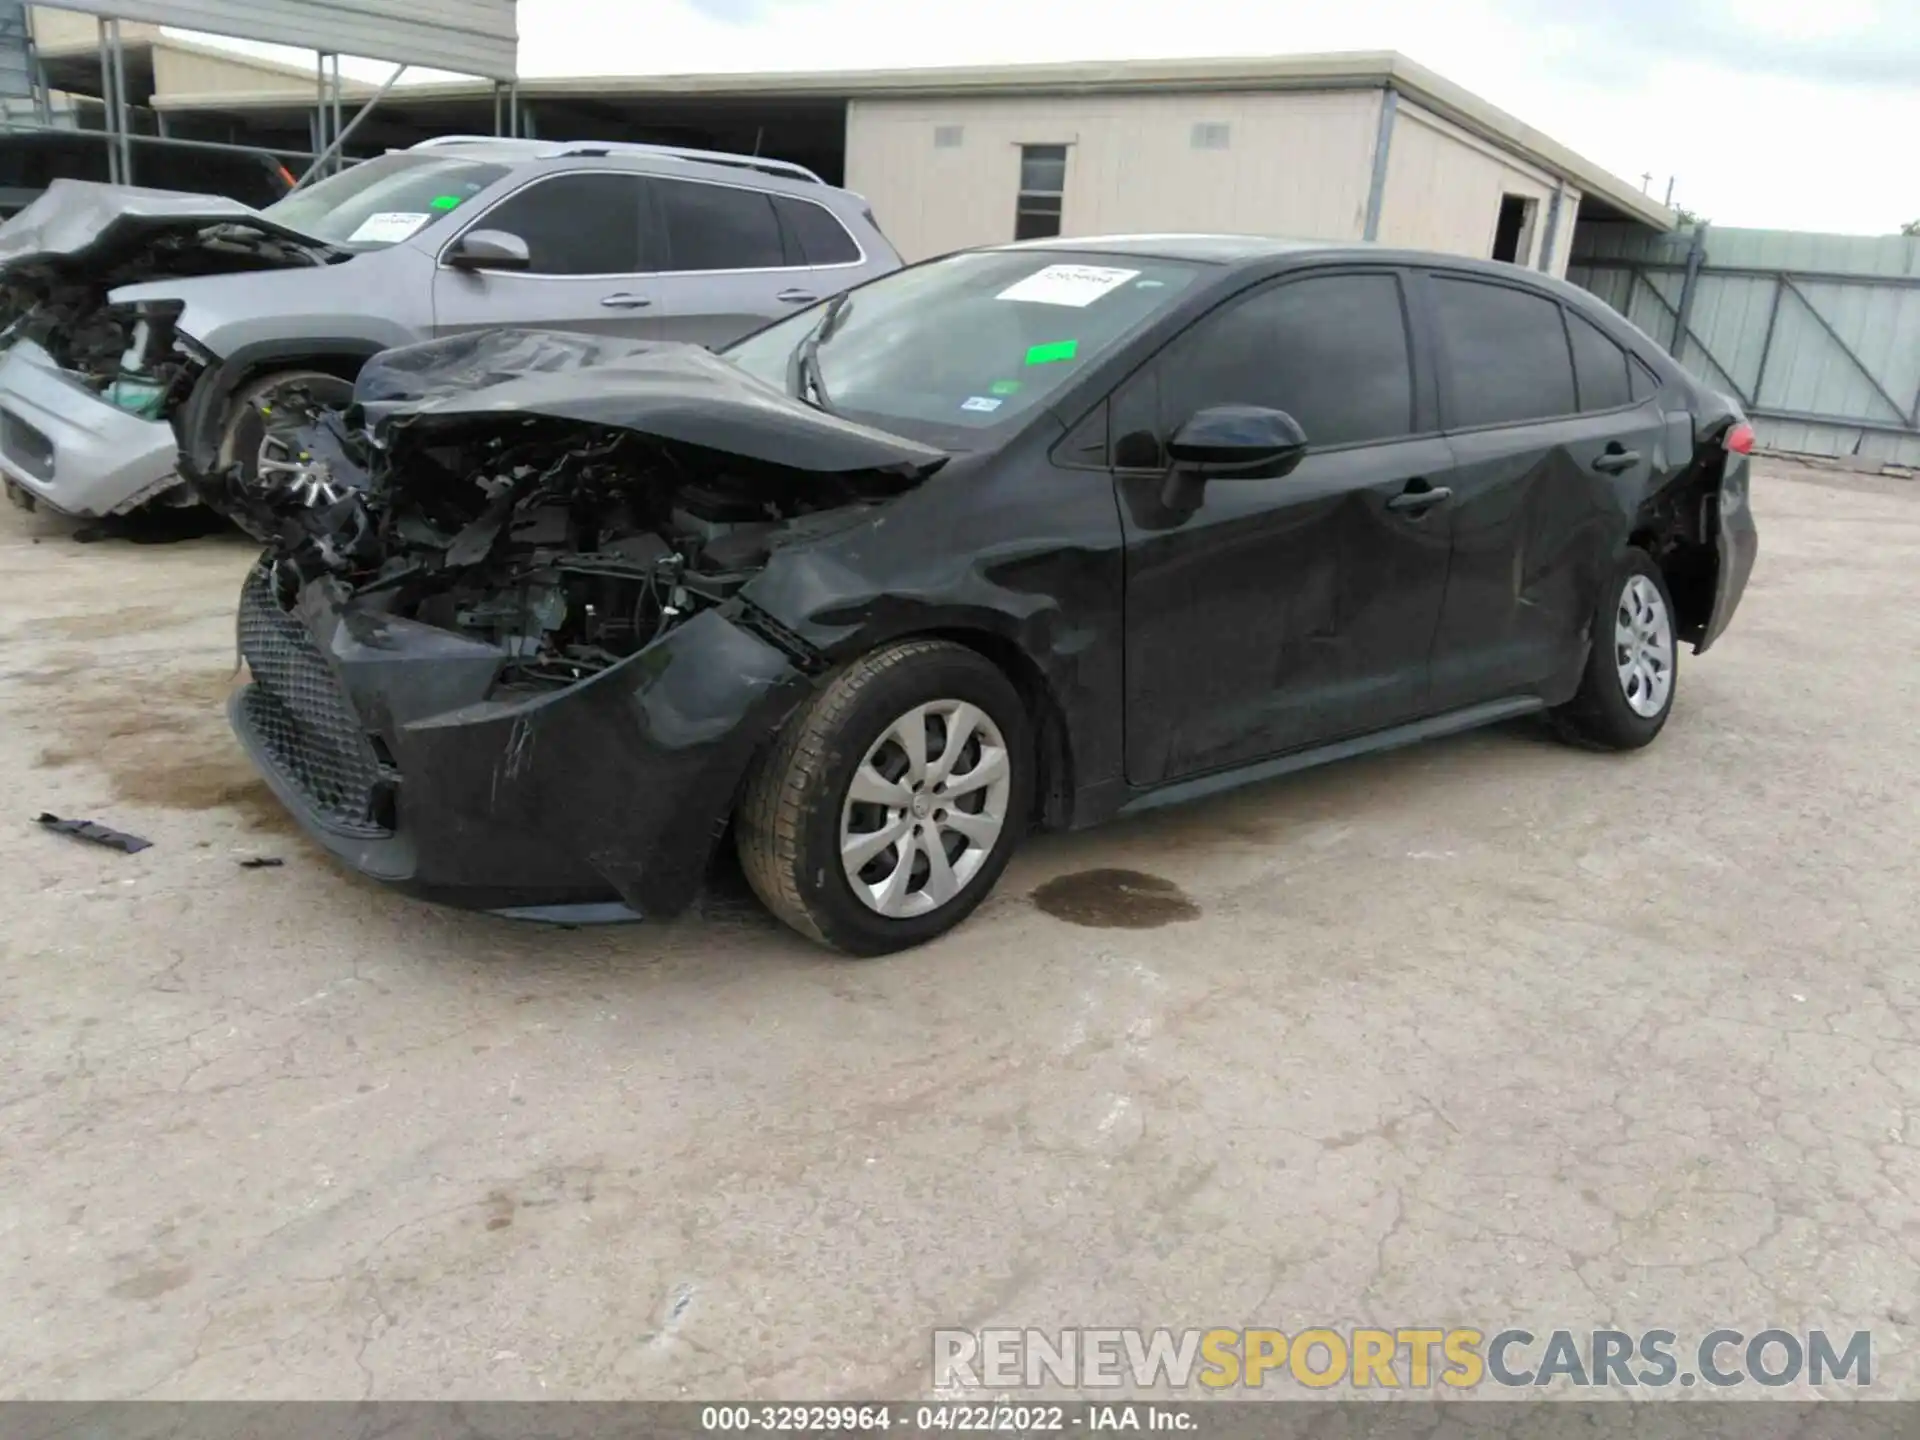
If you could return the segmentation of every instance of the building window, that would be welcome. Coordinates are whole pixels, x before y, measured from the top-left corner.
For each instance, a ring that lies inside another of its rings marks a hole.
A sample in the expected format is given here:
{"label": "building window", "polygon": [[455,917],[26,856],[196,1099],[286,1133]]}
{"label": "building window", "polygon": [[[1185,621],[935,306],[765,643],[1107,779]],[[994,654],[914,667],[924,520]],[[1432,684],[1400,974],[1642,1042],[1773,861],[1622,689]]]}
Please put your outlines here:
{"label": "building window", "polygon": [[1225,150],[1229,148],[1230,136],[1229,124],[1216,122],[1200,122],[1193,125],[1191,135],[1191,147],[1197,150]]}
{"label": "building window", "polygon": [[1061,234],[1063,199],[1068,146],[1059,144],[1021,146],[1021,169],[1014,239],[1019,240],[1046,238]]}
{"label": "building window", "polygon": [[934,128],[933,137],[934,147],[939,149],[958,148],[963,144],[963,127],[959,125],[941,125]]}

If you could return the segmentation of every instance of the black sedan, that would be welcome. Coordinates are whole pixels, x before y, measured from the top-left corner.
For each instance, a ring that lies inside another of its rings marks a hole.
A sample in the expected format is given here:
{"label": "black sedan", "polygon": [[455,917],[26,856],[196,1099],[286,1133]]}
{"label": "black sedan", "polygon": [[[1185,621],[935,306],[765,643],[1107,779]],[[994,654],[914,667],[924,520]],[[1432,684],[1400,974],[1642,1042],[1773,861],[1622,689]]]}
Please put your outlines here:
{"label": "black sedan", "polygon": [[1752,432],[1734,403],[1702,387],[1642,333],[1580,289],[1510,266],[1428,254],[1226,237],[1152,237],[1036,243],[958,254],[902,271],[761,331],[726,351],[537,332],[480,332],[390,352],[369,364],[344,415],[308,417],[289,440],[304,473],[276,495],[224,496],[275,537],[243,593],[238,627],[251,678],[231,706],[237,733],[289,810],[347,864],[432,898],[556,921],[672,915],[687,906],[728,834],[758,895],[797,931],[855,955],[890,952],[940,935],[985,898],[1029,827],[1077,827],[1308,766],[1537,711],[1575,742],[1619,750],[1646,745],[1672,713],[1680,641],[1704,651],[1728,625],[1756,554],[1747,491]]}

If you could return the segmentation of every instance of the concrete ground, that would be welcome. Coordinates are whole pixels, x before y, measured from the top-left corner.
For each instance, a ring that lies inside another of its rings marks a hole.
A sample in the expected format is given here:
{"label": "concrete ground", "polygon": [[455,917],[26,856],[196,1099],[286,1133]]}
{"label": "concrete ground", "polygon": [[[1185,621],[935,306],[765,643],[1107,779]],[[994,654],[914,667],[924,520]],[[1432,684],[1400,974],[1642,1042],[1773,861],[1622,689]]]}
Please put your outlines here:
{"label": "concrete ground", "polygon": [[[926,1393],[933,1326],[1477,1326],[1872,1330],[1876,1395],[1920,1395],[1912,1349],[1920,1304],[1920,905],[1915,884],[1920,822],[1920,487],[1768,467],[1755,485],[1764,552],[1734,629],[1710,656],[1682,661],[1677,713],[1657,745],[1630,758],[1573,752],[1521,724],[1295,778],[1148,820],[1030,844],[978,916],[940,944],[886,961],[846,962],[810,948],[725,887],[702,916],[671,925],[559,932],[423,906],[348,875],[293,833],[228,739],[219,703],[233,667],[231,607],[250,552],[238,540],[82,545],[55,519],[0,513],[0,746],[13,813],[1,827],[0,1397],[909,1397]],[[104,820],[155,842],[132,858],[39,830],[37,811]],[[1158,877],[1160,893],[1120,890],[1087,872],[1120,868]]]}

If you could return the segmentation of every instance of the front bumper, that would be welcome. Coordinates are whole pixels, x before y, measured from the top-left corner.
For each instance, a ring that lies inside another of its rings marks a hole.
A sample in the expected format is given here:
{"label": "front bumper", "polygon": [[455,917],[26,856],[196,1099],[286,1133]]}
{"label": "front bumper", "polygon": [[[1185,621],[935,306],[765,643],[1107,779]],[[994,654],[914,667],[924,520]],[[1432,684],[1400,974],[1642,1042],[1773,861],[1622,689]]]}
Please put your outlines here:
{"label": "front bumper", "polygon": [[585,920],[630,913],[663,919],[695,898],[752,755],[803,699],[811,684],[787,656],[715,611],[701,613],[629,659],[569,688],[510,698],[488,698],[506,654],[496,647],[417,623],[359,609],[326,581],[309,584],[290,612],[275,603],[264,570],[255,569],[242,592],[240,646],[254,679],[229,704],[234,732],[284,805],[317,841],[354,869],[428,899],[535,918]]}
{"label": "front bumper", "polygon": [[178,484],[178,442],[170,424],[139,418],[106,402],[58,365],[38,343],[19,339],[0,356],[0,472],[9,484],[36,503],[73,516],[96,517],[128,511]]}

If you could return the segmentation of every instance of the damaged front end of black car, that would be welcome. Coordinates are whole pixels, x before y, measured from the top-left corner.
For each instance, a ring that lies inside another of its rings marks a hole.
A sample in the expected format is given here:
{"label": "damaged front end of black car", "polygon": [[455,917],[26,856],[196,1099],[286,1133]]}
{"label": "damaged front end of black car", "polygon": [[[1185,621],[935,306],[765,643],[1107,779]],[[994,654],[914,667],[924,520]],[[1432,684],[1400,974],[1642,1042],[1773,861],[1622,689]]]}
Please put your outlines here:
{"label": "damaged front end of black car", "polygon": [[349,411],[320,417],[297,433],[300,462],[326,479],[324,493],[236,496],[250,529],[273,538],[242,592],[238,642],[251,679],[231,700],[233,728],[281,800],[324,845],[354,867],[427,897],[508,913],[566,920],[674,915],[694,898],[750,757],[807,695],[825,659],[741,594],[775,552],[855,524],[945,463],[945,453],[823,414],[767,387],[702,348],[539,332],[482,331],[387,352],[363,369]]}

